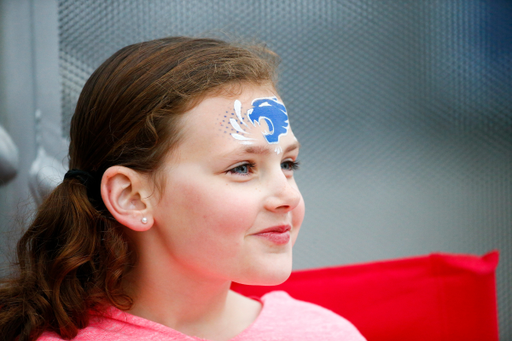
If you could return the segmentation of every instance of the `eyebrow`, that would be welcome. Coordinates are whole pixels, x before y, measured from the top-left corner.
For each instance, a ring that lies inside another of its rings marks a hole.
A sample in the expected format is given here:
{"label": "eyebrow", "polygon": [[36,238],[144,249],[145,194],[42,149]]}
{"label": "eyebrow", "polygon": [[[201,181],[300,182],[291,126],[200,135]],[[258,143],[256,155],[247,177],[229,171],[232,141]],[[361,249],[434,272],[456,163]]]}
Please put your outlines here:
{"label": "eyebrow", "polygon": [[[273,148],[272,150],[271,147],[261,146],[252,146],[248,145],[250,146],[246,146],[240,150],[236,151],[240,153],[251,154],[255,154],[264,155],[273,152]],[[297,140],[296,142],[288,146],[283,152],[283,153],[287,153],[299,148],[300,148],[300,144]]]}

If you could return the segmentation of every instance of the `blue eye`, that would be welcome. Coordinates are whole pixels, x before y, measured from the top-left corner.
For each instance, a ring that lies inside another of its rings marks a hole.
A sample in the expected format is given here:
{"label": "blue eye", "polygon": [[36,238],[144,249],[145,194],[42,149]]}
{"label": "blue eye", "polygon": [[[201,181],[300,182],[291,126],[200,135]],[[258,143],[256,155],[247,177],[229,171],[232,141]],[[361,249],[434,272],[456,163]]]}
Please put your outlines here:
{"label": "blue eye", "polygon": [[299,168],[299,163],[298,161],[294,161],[288,160],[290,161],[285,161],[282,163],[281,164],[281,168],[284,170],[291,171],[298,170]]}
{"label": "blue eye", "polygon": [[235,167],[227,171],[232,174],[248,175],[254,167],[255,165],[251,163],[247,163]]}

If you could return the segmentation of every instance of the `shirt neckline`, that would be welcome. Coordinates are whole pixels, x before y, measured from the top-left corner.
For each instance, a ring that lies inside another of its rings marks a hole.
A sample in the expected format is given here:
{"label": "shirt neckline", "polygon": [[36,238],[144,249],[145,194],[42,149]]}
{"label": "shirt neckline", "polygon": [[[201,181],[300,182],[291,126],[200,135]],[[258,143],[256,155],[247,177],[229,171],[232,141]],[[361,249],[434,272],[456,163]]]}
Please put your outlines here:
{"label": "shirt neckline", "polygon": [[[120,310],[114,306],[110,306],[103,313],[91,312],[91,316],[97,316],[101,318],[113,319],[125,323],[129,323],[145,329],[149,329],[157,331],[167,335],[170,335],[181,338],[185,340],[196,341],[211,341],[211,340],[185,334],[172,328],[151,320]],[[227,341],[236,341],[248,334],[253,332],[265,317],[269,308],[266,302],[267,296],[272,293],[268,293],[260,297],[250,296],[247,297],[261,303],[262,307],[256,319],[246,328],[241,332]]]}

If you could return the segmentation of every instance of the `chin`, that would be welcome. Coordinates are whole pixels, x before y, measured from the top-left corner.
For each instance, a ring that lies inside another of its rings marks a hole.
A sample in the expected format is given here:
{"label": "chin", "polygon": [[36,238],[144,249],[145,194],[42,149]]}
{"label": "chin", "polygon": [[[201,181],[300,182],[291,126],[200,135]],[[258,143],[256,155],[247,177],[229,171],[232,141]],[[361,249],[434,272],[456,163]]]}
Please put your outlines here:
{"label": "chin", "polygon": [[263,286],[275,286],[281,284],[286,281],[289,277],[291,273],[291,270],[281,274],[272,277],[270,278],[265,278],[265,279],[252,284],[252,285]]}
{"label": "chin", "polygon": [[273,286],[278,285],[286,281],[289,277],[292,271],[292,267],[291,256],[289,260],[275,261],[271,264],[262,264],[256,269],[251,269],[250,273],[241,280],[235,280],[233,281],[245,285],[266,286]]}

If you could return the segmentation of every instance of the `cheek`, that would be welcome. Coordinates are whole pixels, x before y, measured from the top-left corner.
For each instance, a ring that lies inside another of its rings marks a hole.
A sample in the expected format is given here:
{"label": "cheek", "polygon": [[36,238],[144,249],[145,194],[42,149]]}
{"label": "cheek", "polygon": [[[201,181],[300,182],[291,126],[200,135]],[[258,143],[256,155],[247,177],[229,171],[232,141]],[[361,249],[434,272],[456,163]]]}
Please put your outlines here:
{"label": "cheek", "polygon": [[177,214],[182,215],[184,220],[187,220],[186,226],[198,229],[206,230],[206,233],[221,233],[224,235],[235,233],[239,234],[241,230],[249,229],[253,223],[256,212],[255,204],[252,200],[253,196],[249,195],[239,188],[234,188],[231,184],[220,183],[216,186],[209,183],[203,185],[197,183],[180,184],[174,193],[180,193]]}
{"label": "cheek", "polygon": [[167,197],[167,202],[160,210],[166,210],[160,218],[160,222],[169,246],[174,258],[195,268],[213,270],[225,265],[225,261],[237,259],[244,248],[246,237],[254,223],[257,216],[256,204],[254,196],[239,187],[209,181],[201,182],[176,182],[173,187],[168,187],[172,196]]}
{"label": "cheek", "polygon": [[303,199],[302,196],[300,202],[297,206],[292,212],[292,223],[294,230],[293,229],[292,240],[292,245],[294,244],[296,240],[305,215],[305,204]]}

